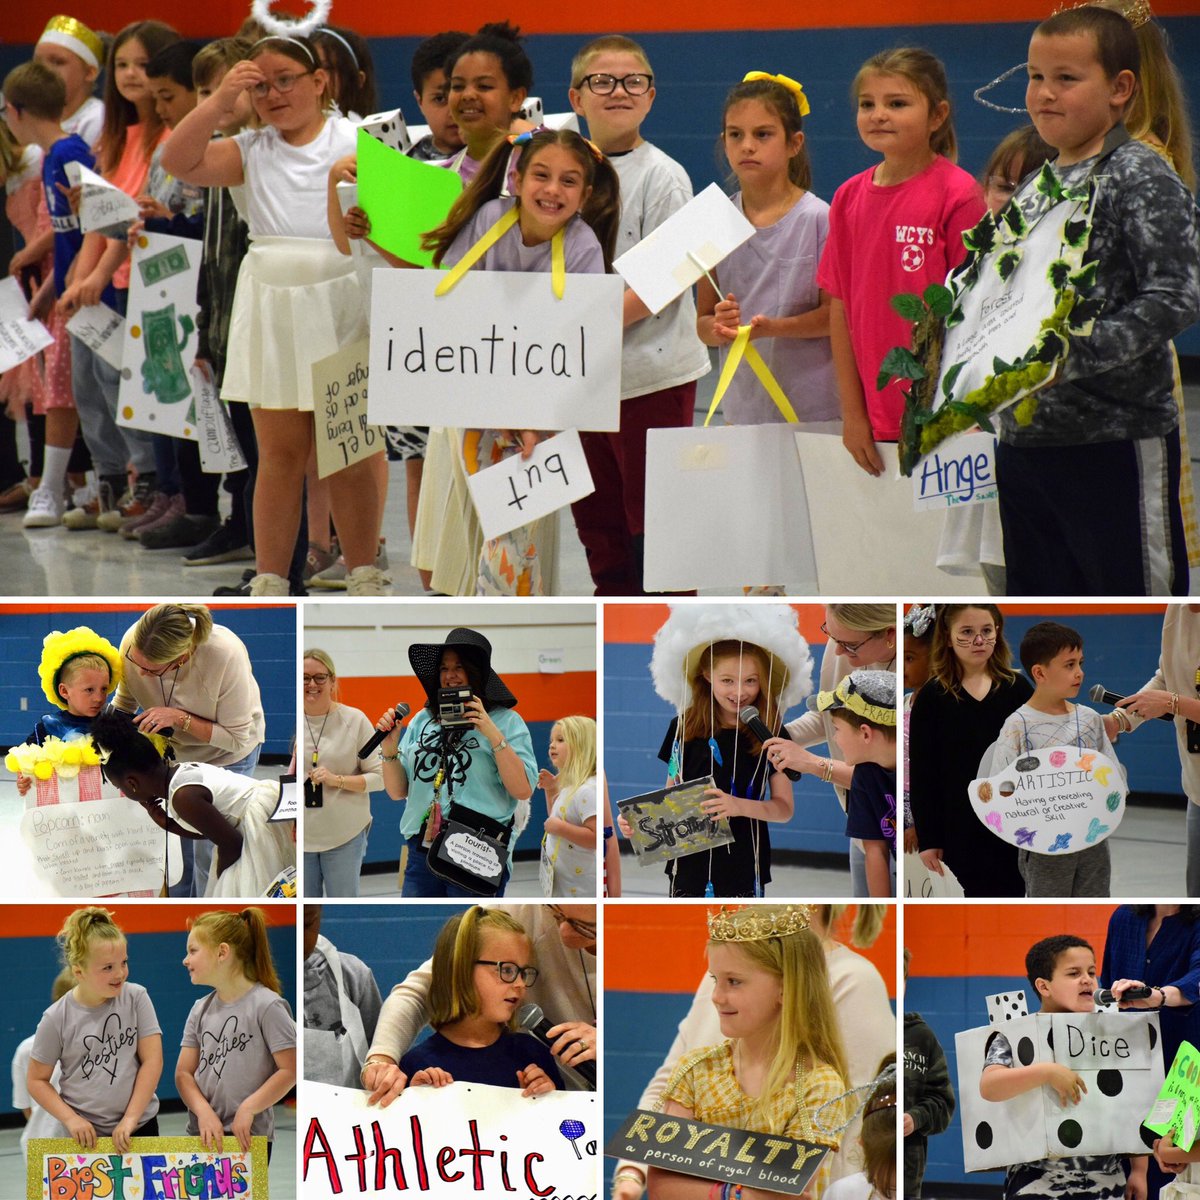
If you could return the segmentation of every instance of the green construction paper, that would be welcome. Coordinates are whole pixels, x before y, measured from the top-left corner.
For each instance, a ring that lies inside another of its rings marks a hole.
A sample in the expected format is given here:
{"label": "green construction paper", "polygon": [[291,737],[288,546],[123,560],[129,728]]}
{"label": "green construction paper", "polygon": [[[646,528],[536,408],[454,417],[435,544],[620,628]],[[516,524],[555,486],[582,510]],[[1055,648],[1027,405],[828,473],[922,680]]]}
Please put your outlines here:
{"label": "green construction paper", "polygon": [[358,205],[368,216],[370,224],[369,240],[407,262],[426,267],[433,265],[431,253],[421,248],[421,235],[443,223],[462,187],[462,180],[456,172],[408,157],[379,141],[363,130],[359,130],[357,146]]}
{"label": "green construction paper", "polygon": [[1157,1100],[1143,1123],[1146,1127],[1162,1135],[1172,1130],[1174,1143],[1186,1152],[1192,1148],[1200,1118],[1200,1052],[1189,1042],[1183,1040],[1168,1070]]}

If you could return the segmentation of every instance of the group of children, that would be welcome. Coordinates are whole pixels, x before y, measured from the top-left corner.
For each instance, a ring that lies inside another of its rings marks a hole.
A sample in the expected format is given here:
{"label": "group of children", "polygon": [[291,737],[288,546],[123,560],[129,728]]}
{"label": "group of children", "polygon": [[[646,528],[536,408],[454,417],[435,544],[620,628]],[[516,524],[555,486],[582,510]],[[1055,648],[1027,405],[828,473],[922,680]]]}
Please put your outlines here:
{"label": "group of children", "polygon": [[[154,21],[118,33],[106,58],[106,115],[98,168],[142,202],[148,227],[205,237],[202,306],[210,362],[245,441],[249,406],[257,452],[258,521],[217,536],[214,476],[204,480],[206,500],[163,501],[138,534],[146,546],[177,545],[163,530],[215,540],[232,556],[254,532],[254,594],[300,592],[305,577],[371,595],[388,587],[381,534],[388,470],[381,452],[316,480],[310,365],[366,333],[366,307],[347,239],[371,237],[368,216],[354,206],[343,216],[335,185],[356,179],[353,119],[370,98],[371,66],[365,44],[346,31],[222,40],[190,58],[195,90],[172,32]],[[725,353],[744,326],[803,422],[842,418],[845,447],[869,475],[883,471],[877,444],[897,439],[905,395],[876,376],[887,350],[910,342],[910,324],[890,307],[893,295],[940,283],[965,254],[962,237],[986,212],[981,186],[957,165],[946,70],[927,51],[905,47],[871,57],[851,85],[861,139],[881,160],[839,187],[830,206],[813,195],[803,122],[809,101],[795,80],[753,71],[726,96],[720,141],[737,187],[733,200],[757,231],[698,284],[654,318],[634,292],[625,291],[620,431],[583,435],[596,493],[572,507],[598,594],[641,592],[646,431],[689,424],[707,343]],[[1200,268],[1191,198],[1179,173],[1191,172],[1182,93],[1154,21],[1139,11],[1137,28],[1099,3],[1057,14],[1034,32],[1027,103],[1035,129],[1005,140],[985,171],[988,205],[1031,204],[1033,171],[1048,154],[1069,185],[1104,171],[1088,255],[1099,260],[1097,292],[1107,303],[1090,336],[1073,338],[1069,363],[1030,422],[1003,417],[999,461],[1004,550],[976,556],[1022,592],[1187,591],[1170,339],[1200,314]],[[518,30],[503,23],[427,39],[414,57],[414,91],[430,129],[411,153],[456,171],[467,185],[443,224],[425,235],[437,266],[547,272],[563,247],[567,272],[603,272],[690,199],[687,173],[641,136],[655,97],[653,66],[638,43],[619,35],[596,39],[574,57],[569,100],[590,134],[533,127],[520,116],[534,79]],[[513,453],[530,454],[538,430],[476,430],[403,431],[414,561],[426,587],[442,593],[533,594],[556,591],[556,526],[547,520],[484,543],[465,483],[468,475]],[[56,285],[62,313],[105,296],[119,311],[128,273],[124,243],[79,231],[63,200],[62,161],[88,161],[92,152],[58,128],[82,97],[52,82],[53,62],[19,68],[5,84],[8,125],[18,139],[43,147],[46,196],[57,212]],[[115,426],[115,374],[74,338],[76,404],[100,479],[117,490],[130,462],[138,476],[131,502],[99,523],[136,534],[155,493],[178,496],[191,450]],[[1124,522],[1071,501],[1059,486],[1085,470],[1122,480]],[[756,424],[784,419],[755,380],[739,371],[725,401],[727,421]],[[71,442],[64,425],[29,522],[60,494]],[[99,39],[76,21],[46,38],[99,69]],[[1142,556],[1146,528],[1164,554]],[[1152,212],[1137,181],[1153,180]],[[212,545],[187,561],[213,562]],[[343,563],[331,548],[330,512]]]}
{"label": "group of children", "polygon": [[[108,909],[92,906],[73,911],[57,936],[69,985],[44,1014],[32,1039],[17,1052],[28,1057],[26,1084],[33,1108],[27,1125],[31,1137],[71,1137],[83,1148],[94,1148],[98,1138],[111,1137],[118,1152],[129,1151],[131,1137],[158,1137],[158,1086],[164,1063],[161,1029],[147,988],[132,982],[127,940]],[[274,1135],[273,1106],[290,1092],[296,1080],[296,1032],[291,1009],[281,990],[272,959],[263,910],[249,907],[240,912],[210,911],[190,921],[183,965],[193,985],[211,990],[193,1005],[181,1033],[174,1082],[189,1114],[187,1132],[211,1149],[221,1149],[226,1136],[248,1151],[252,1136],[266,1136],[269,1154]]]}

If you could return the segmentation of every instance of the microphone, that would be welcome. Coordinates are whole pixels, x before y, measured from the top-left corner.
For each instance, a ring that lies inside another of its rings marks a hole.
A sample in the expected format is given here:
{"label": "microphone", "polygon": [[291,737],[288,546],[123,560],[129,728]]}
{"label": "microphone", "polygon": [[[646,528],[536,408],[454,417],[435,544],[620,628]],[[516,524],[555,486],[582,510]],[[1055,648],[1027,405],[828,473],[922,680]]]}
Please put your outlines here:
{"label": "microphone", "polygon": [[[1114,706],[1126,698],[1118,694],[1107,690],[1100,683],[1090,687],[1089,695],[1094,702],[1101,702]],[[1169,714],[1165,713],[1159,715],[1158,719],[1173,723],[1174,718]]]}
{"label": "microphone", "polygon": [[[518,1023],[522,1029],[529,1033],[549,1049],[554,1040],[549,1037],[549,1032],[554,1026],[546,1019],[540,1006],[528,1002],[517,1011]],[[567,1065],[567,1069],[575,1072],[586,1082],[591,1090],[595,1090],[596,1084],[595,1061],[589,1061]]]}
{"label": "microphone", "polygon": [[[753,706],[747,706],[741,710],[739,715],[741,720],[755,737],[764,742],[774,736],[790,739],[786,729],[782,729],[778,735],[773,735],[761,719],[758,709]],[[784,773],[790,780],[795,781],[801,779],[802,773],[790,768],[785,768]]]}
{"label": "microphone", "polygon": [[[1127,989],[1120,999],[1127,1000],[1136,1000],[1149,998],[1154,988],[1144,986]],[[1118,998],[1114,994],[1113,990],[1105,988],[1097,991],[1093,997],[1097,1005],[1108,1006],[1116,1002]]]}
{"label": "microphone", "polygon": [[[358,759],[366,759],[392,731],[385,731],[377,729],[370,738],[358,751]],[[410,714],[410,705],[400,702],[395,705],[395,711],[397,724]]]}

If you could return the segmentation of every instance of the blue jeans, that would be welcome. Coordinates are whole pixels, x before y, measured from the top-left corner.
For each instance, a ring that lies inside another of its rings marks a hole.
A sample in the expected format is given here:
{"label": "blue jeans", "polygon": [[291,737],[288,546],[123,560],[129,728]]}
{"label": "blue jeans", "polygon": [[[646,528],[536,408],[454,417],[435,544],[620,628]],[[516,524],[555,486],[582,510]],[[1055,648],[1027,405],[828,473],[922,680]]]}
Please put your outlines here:
{"label": "blue jeans", "polygon": [[[478,901],[482,898],[476,893],[449,883],[428,869],[426,851],[422,848],[420,835],[408,839],[408,856],[401,894],[402,898],[464,898]],[[501,886],[496,895],[503,896],[509,876],[509,867],[505,865]]]}
{"label": "blue jeans", "polygon": [[344,844],[326,851],[312,852],[305,851],[303,855],[304,881],[304,897],[316,901],[323,895],[331,897],[359,897],[359,877],[368,839],[368,829],[365,828]]}
{"label": "blue jeans", "polygon": [[869,897],[865,863],[865,850],[852,839],[849,848],[849,862],[852,885],[852,894],[856,897]]}

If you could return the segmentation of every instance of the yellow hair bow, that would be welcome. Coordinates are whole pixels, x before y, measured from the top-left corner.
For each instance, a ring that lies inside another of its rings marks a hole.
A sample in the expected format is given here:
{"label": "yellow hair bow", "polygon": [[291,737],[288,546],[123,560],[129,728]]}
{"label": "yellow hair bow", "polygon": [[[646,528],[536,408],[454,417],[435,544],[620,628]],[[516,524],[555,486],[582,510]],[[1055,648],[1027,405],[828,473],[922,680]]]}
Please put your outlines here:
{"label": "yellow hair bow", "polygon": [[792,92],[796,99],[801,116],[808,116],[811,110],[802,85],[797,81],[783,74],[771,74],[759,71],[751,71],[744,76],[743,82],[750,82],[763,80],[773,82]]}

